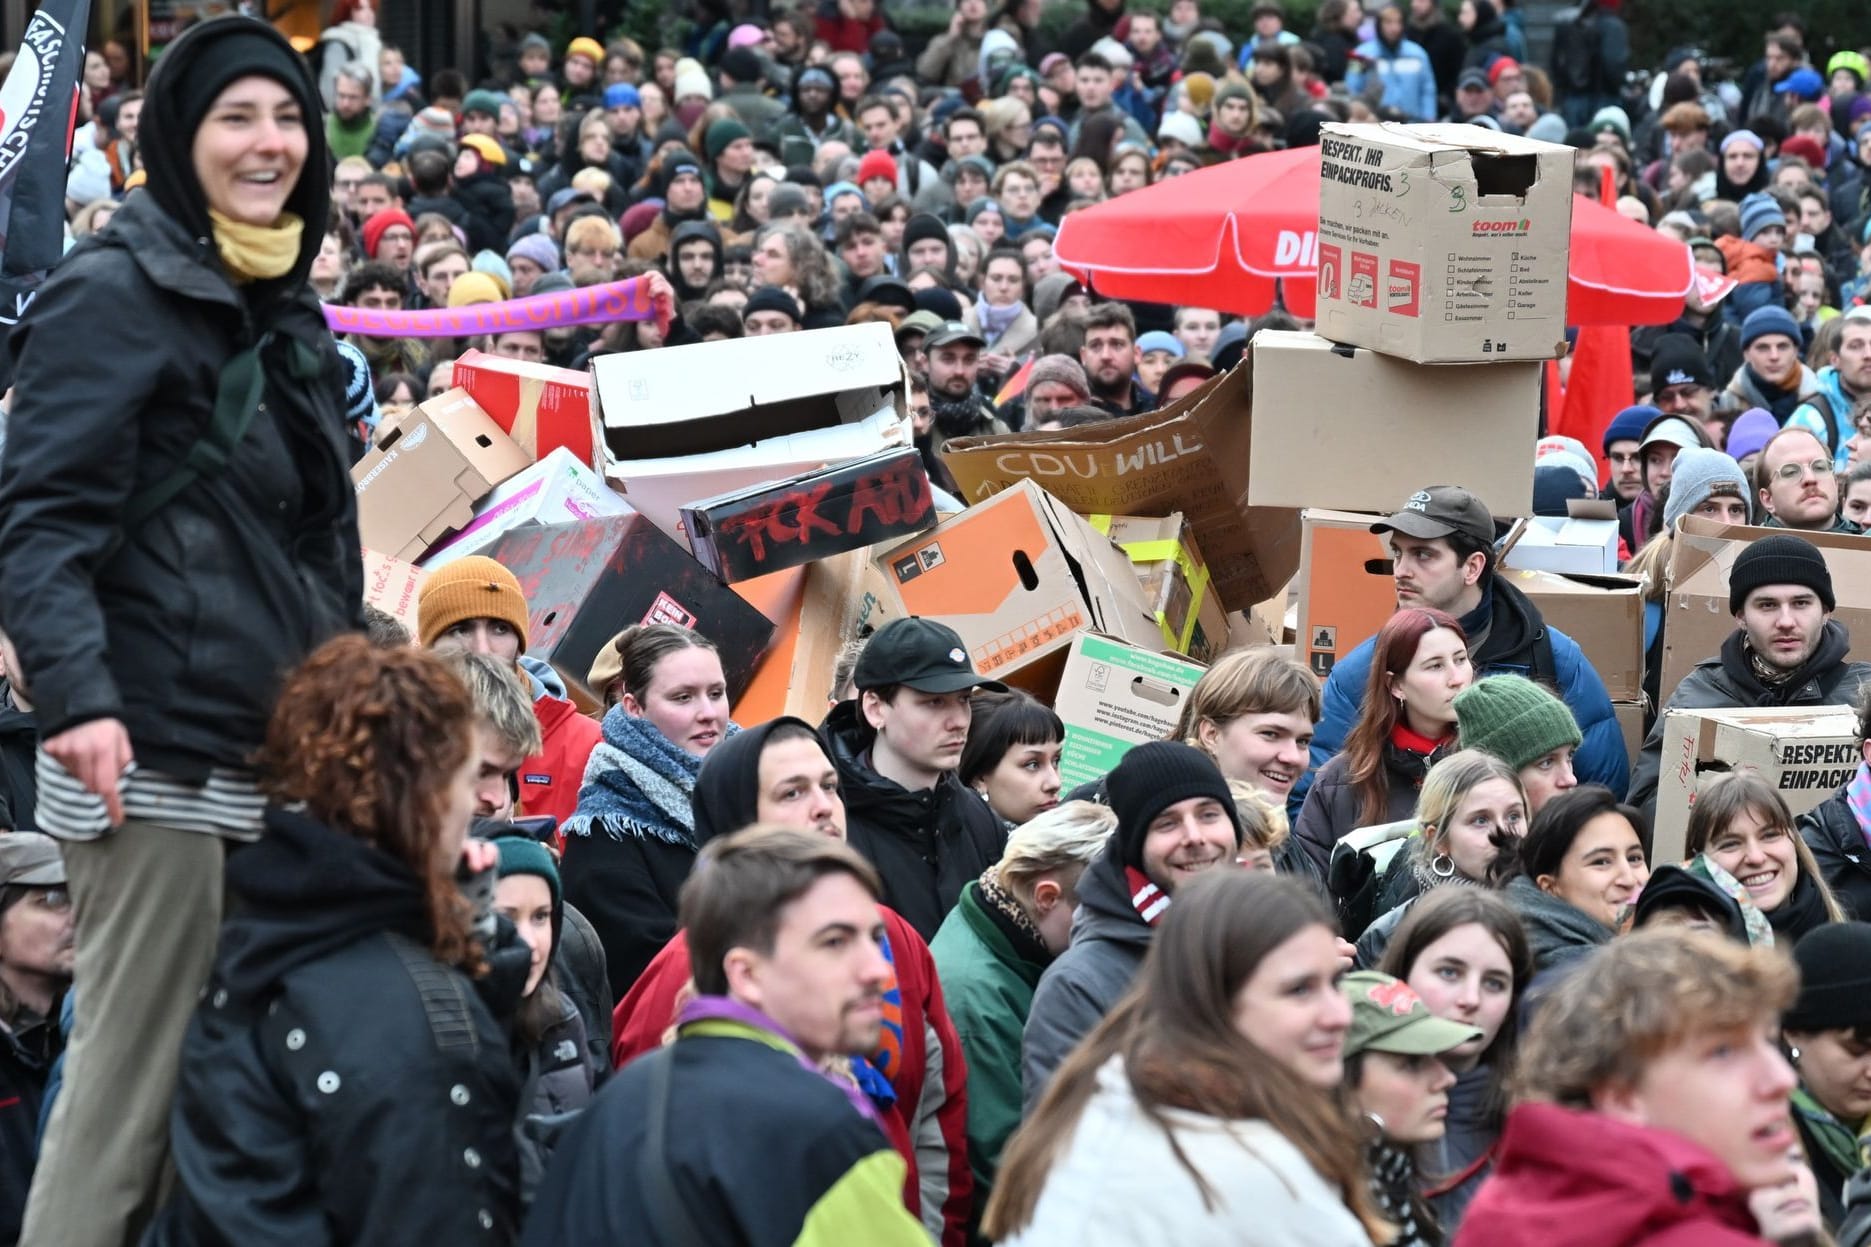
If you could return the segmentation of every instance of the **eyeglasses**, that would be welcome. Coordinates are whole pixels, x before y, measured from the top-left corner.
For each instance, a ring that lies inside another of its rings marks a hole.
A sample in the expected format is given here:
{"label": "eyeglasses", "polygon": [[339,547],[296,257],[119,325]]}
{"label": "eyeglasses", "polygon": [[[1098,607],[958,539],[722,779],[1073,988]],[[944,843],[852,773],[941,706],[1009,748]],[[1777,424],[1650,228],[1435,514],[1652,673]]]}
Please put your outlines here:
{"label": "eyeglasses", "polygon": [[1817,459],[1808,463],[1790,463],[1782,465],[1774,474],[1777,480],[1788,482],[1800,479],[1809,472],[1815,477],[1822,478],[1833,475],[1834,469],[1831,459]]}
{"label": "eyeglasses", "polygon": [[71,900],[68,890],[64,888],[49,888],[33,895],[30,900],[35,906],[51,911],[60,912],[71,909]]}

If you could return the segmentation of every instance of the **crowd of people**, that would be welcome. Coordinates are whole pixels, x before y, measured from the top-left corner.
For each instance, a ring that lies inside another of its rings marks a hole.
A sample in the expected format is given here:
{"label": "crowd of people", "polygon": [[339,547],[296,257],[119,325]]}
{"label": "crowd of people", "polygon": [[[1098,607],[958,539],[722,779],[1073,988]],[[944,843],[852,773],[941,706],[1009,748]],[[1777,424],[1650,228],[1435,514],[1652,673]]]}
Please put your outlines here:
{"label": "crowd of people", "polygon": [[[0,1240],[40,1247],[262,1243],[1377,1244],[1381,1245],[1870,1244],[1871,662],[1854,660],[1822,534],[1871,529],[1871,61],[1793,13],[1771,18],[1758,63],[1731,77],[1686,45],[1638,85],[1617,0],[1591,0],[1562,18],[1543,68],[1512,4],[1325,0],[1304,33],[1270,0],[1234,31],[1182,0],[1163,9],[1091,0],[1061,23],[1036,0],[957,0],[947,29],[915,48],[874,0],[834,0],[696,28],[683,48],[491,31],[484,65],[420,68],[382,38],[369,0],[341,0],[309,54],[249,16],[197,22],[145,69],[120,43],[86,54],[66,199],[70,250],[10,336],[0,524]],[[1177,402],[1238,363],[1253,333],[1299,319],[1106,299],[1060,268],[1052,244],[1067,214],[1218,163],[1313,143],[1328,121],[1457,121],[1575,147],[1578,188],[1692,249],[1697,278],[1675,323],[1632,329],[1633,393],[1602,413],[1600,441],[1539,440],[1534,512],[1615,499],[1627,570],[1646,579],[1644,739],[1627,742],[1593,661],[1500,571],[1501,517],[1462,485],[1407,481],[1372,527],[1390,551],[1396,612],[1322,680],[1280,645],[1229,650],[1200,675],[1173,730],[1070,791],[1060,776],[1067,727],[1047,701],[984,677],[947,624],[907,617],[847,641],[821,718],[735,723],[722,658],[705,629],[624,621],[583,678],[604,704],[583,714],[560,671],[529,653],[530,603],[512,570],[476,554],[428,573],[410,630],[365,605],[352,469],[384,417],[447,391],[463,350],[584,369],[596,355],[882,321],[910,375],[908,409],[932,480],[955,437],[1081,428]],[[1653,842],[1667,710],[1851,707],[1862,761],[1834,795],[1800,815],[1759,775],[1715,777],[1696,796],[1680,857]],[[460,308],[639,276],[673,317],[451,338],[332,334],[323,310]],[[1672,687],[1662,687],[1666,571],[1686,517],[1766,525],[1728,570],[1730,633]]]}

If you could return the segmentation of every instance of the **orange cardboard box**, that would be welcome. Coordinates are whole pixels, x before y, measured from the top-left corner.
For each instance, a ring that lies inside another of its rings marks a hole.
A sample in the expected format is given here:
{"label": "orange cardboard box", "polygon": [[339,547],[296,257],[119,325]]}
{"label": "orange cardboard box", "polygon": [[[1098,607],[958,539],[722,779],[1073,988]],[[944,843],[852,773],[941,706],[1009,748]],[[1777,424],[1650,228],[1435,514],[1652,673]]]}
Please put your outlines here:
{"label": "orange cardboard box", "polygon": [[1074,635],[1088,627],[1149,651],[1164,647],[1161,629],[1128,557],[1086,521],[1029,480],[1020,480],[983,502],[946,519],[931,532],[889,548],[873,560],[899,613],[940,619],[961,634],[979,673],[1002,680],[1019,673],[1018,684],[1051,691]]}
{"label": "orange cardboard box", "polygon": [[1382,627],[1396,608],[1395,589],[1390,573],[1391,557],[1381,535],[1368,531],[1379,516],[1310,509],[1303,511],[1296,633],[1296,653],[1322,681],[1329,675],[1334,665]]}

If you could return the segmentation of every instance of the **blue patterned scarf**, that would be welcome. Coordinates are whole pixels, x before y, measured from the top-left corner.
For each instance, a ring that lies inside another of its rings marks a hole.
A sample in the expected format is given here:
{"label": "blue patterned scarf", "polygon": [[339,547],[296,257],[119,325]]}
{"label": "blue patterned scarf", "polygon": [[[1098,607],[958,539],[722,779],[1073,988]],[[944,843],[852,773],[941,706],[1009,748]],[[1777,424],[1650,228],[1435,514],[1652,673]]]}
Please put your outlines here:
{"label": "blue patterned scarf", "polygon": [[[580,791],[577,812],[560,828],[565,835],[588,836],[596,828],[615,839],[638,837],[695,847],[692,795],[703,760],[678,747],[647,719],[628,715],[620,706],[613,706],[602,721],[602,741],[592,749]],[[741,730],[729,722],[723,738]]]}

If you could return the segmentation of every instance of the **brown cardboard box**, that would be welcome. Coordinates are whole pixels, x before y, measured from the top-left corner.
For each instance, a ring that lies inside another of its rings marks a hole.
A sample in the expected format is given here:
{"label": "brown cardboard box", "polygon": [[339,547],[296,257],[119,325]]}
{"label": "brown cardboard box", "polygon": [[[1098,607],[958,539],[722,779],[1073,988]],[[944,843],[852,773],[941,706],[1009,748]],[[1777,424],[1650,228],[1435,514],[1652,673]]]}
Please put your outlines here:
{"label": "brown cardboard box", "polygon": [[1211,586],[1211,575],[1184,515],[1177,511],[1164,518],[1097,515],[1088,517],[1093,527],[1110,538],[1130,558],[1162,630],[1165,646],[1202,662],[1213,662],[1230,644],[1230,624]]}
{"label": "brown cardboard box", "polygon": [[1334,665],[1381,628],[1396,609],[1395,585],[1390,572],[1391,556],[1382,536],[1369,530],[1380,516],[1310,509],[1302,512],[1302,549],[1298,583],[1298,609],[1295,637],[1296,655],[1322,680],[1328,677]]}
{"label": "brown cardboard box", "polygon": [[1796,817],[1821,803],[1852,777],[1860,761],[1856,715],[1849,707],[1798,707],[1668,711],[1665,718],[1651,857],[1653,863],[1680,862],[1684,856],[1687,819],[1697,793],[1718,775],[1734,772],[1756,772],[1773,785]]}
{"label": "brown cardboard box", "polygon": [[1574,150],[1467,125],[1328,124],[1323,128],[1316,327],[1325,336],[1426,364],[1556,359],[1564,350]]}
{"label": "brown cardboard box", "polygon": [[1617,702],[1613,704],[1614,715],[1625,743],[1629,767],[1634,771],[1645,734],[1644,723],[1645,706],[1640,702]]}
{"label": "brown cardboard box", "polygon": [[426,572],[414,564],[366,549],[363,553],[364,585],[364,602],[396,618],[413,636],[418,634],[418,595]]}
{"label": "brown cardboard box", "polygon": [[1206,558],[1223,606],[1239,611],[1268,598],[1291,578],[1299,557],[1298,512],[1247,506],[1247,469],[1252,457],[1250,403],[1253,386],[1251,362],[1246,362],[1159,411],[1067,430],[960,439],[948,443],[942,454],[964,502],[973,504],[1029,479],[1080,514],[1164,515],[1184,511]]}
{"label": "brown cardboard box", "polygon": [[1073,638],[1053,706],[1067,727],[1059,772],[1067,790],[1102,777],[1136,744],[1169,737],[1187,699],[1205,668],[1182,657],[1152,652],[1106,636],[1082,632]]}
{"label": "brown cardboard box", "polygon": [[529,467],[533,461],[463,389],[456,388],[422,403],[399,418],[379,427],[376,444],[351,470],[357,496],[359,533],[365,547],[408,562],[418,562],[433,545],[474,519],[474,507],[498,485]]}
{"label": "brown cardboard box", "polygon": [[[1728,604],[1728,573],[1742,549],[1753,541],[1785,530],[1723,524],[1702,517],[1688,516],[1674,538],[1664,616],[1664,656],[1661,687],[1665,699],[1699,662],[1717,655],[1722,644],[1737,626]],[[1854,643],[1854,657],[1861,657],[1871,641],[1871,539],[1852,535],[1803,532],[1798,535],[1820,549],[1830,570],[1838,606],[1833,618],[1846,627]]]}
{"label": "brown cardboard box", "polygon": [[1643,638],[1644,598],[1641,578],[1626,576],[1588,576],[1502,568],[1500,574],[1533,601],[1547,624],[1574,640],[1603,681],[1612,702],[1643,702],[1644,645]]}
{"label": "brown cardboard box", "polygon": [[872,560],[884,575],[897,612],[939,619],[961,634],[978,672],[998,680],[1018,675],[1022,686],[1044,688],[1055,682],[1063,653],[1077,633],[1089,628],[1148,649],[1161,646],[1161,632],[1129,560],[1100,533],[1031,481],[1024,480],[957,515],[947,517],[931,532],[885,549]]}
{"label": "brown cardboard box", "polygon": [[1542,367],[1531,363],[1426,368],[1373,350],[1337,345],[1312,333],[1263,331],[1253,338],[1252,458],[1248,464],[1248,499],[1255,507],[1314,507],[1388,514],[1400,508],[1414,491],[1435,484],[1455,484],[1471,490],[1499,518],[1530,514],[1533,494],[1532,444],[1537,440]]}

